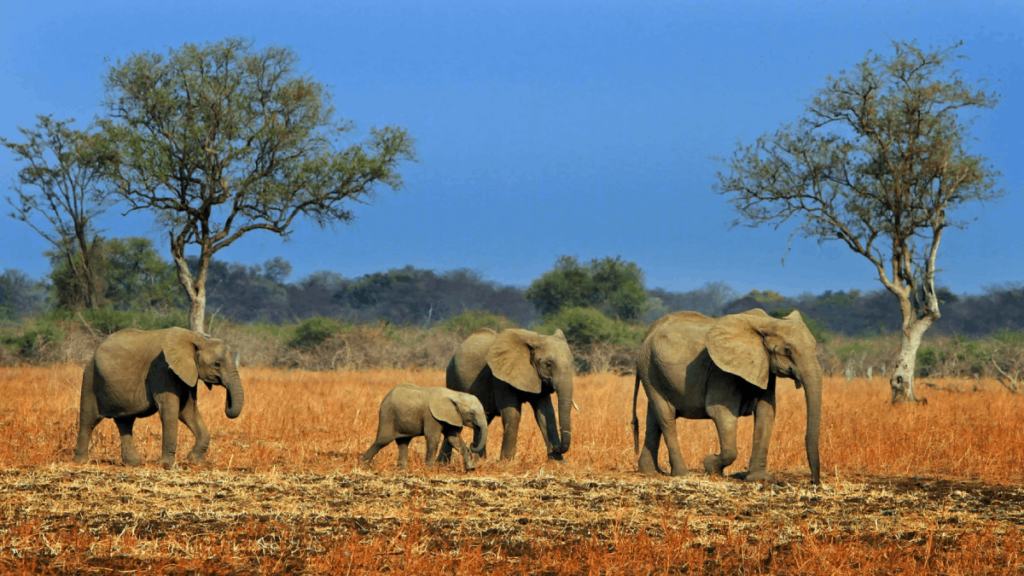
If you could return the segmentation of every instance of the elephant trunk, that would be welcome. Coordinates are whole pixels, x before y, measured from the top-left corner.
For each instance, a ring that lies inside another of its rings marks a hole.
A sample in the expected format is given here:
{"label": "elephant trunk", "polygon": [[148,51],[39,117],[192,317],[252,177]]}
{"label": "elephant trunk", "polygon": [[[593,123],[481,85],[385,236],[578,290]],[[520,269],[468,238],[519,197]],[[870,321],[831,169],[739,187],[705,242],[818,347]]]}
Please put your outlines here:
{"label": "elephant trunk", "polygon": [[563,454],[569,451],[571,443],[571,411],[573,407],[573,386],[571,376],[564,380],[561,386],[556,387],[556,391],[558,396],[558,411],[559,431],[560,437],[559,442],[560,446],[555,449],[558,454]]}
{"label": "elephant trunk", "polygon": [[806,435],[805,439],[807,456],[811,474],[811,483],[820,484],[819,438],[821,419],[822,391],[822,373],[820,367],[816,365],[800,379],[805,392],[807,411]]}
{"label": "elephant trunk", "polygon": [[474,424],[474,429],[475,427],[473,444],[471,446],[471,452],[478,454],[482,454],[486,448],[488,429],[488,424],[486,416],[481,413],[476,416]]}
{"label": "elephant trunk", "polygon": [[240,378],[236,370],[224,383],[227,393],[225,412],[226,416],[231,419],[237,418],[240,414],[244,405],[244,394]]}

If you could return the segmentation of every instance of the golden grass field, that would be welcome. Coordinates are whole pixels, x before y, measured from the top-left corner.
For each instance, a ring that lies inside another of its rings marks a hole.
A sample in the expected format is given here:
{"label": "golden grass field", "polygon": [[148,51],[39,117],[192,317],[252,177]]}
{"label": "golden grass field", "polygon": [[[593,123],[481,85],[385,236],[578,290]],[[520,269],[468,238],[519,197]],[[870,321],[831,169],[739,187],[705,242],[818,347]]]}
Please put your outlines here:
{"label": "golden grass field", "polygon": [[[890,407],[885,380],[826,381],[822,435],[823,486],[810,486],[803,445],[804,399],[788,380],[780,380],[779,410],[768,464],[777,481],[752,485],[733,478],[708,478],[700,471],[682,479],[637,476],[629,419],[634,377],[605,374],[577,376],[572,448],[561,465],[547,462],[533,417],[525,413],[517,459],[507,466],[494,460],[501,442],[499,420],[491,424],[487,462],[466,474],[458,457],[448,468],[425,469],[422,438],[412,441],[409,473],[397,473],[394,444],[379,453],[369,470],[356,463],[375,435],[378,403],[394,384],[444,385],[442,371],[319,372],[242,369],[247,402],[240,418],[230,421],[223,415],[224,389],[199,390],[201,410],[214,437],[204,465],[165,470],[158,465],[161,435],[157,416],[136,423],[136,440],[147,464],[139,468],[122,468],[115,423],[104,420],[93,435],[92,465],[70,465],[77,426],[81,366],[0,368],[0,572],[127,574],[261,574],[266,573],[569,574],[1024,574],[1024,397],[1009,394],[993,381],[965,393],[923,390],[927,406]],[[678,421],[685,457],[692,469],[717,446],[711,422]],[[741,423],[740,457],[728,473],[743,472],[749,457],[752,418]],[[194,439],[182,424],[178,459],[183,460]]]}

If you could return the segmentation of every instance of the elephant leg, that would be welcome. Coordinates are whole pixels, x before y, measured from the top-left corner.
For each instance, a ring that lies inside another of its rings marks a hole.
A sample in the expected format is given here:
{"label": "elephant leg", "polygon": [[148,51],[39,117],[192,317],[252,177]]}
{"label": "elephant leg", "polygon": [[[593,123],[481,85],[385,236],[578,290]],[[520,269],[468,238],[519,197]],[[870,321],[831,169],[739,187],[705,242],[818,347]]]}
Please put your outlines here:
{"label": "elephant leg", "polygon": [[186,425],[196,438],[195,444],[188,457],[190,461],[198,463],[203,461],[206,452],[210,443],[210,434],[198,411],[196,399],[196,392],[193,388],[185,404],[180,411],[179,416],[180,421]]}
{"label": "elephant leg", "polygon": [[133,434],[133,428],[136,418],[135,416],[119,417],[114,419],[120,434],[122,459],[125,465],[132,466],[137,466],[141,464],[142,460],[136,449]]}
{"label": "elephant leg", "polygon": [[767,457],[775,416],[775,388],[770,388],[757,402],[754,411],[755,418],[751,459],[746,480],[756,481],[773,480],[767,472]]}
{"label": "elephant leg", "polygon": [[398,458],[398,468],[403,471],[408,470],[408,447],[412,437],[401,437],[394,440],[398,446],[399,455]]}
{"label": "elephant leg", "polygon": [[506,384],[498,383],[495,390],[495,400],[502,419],[503,429],[502,450],[500,460],[512,460],[516,455],[518,433],[521,417],[521,411],[522,403],[515,392]]}
{"label": "elephant leg", "polygon": [[88,463],[91,436],[95,428],[103,419],[98,413],[95,398],[92,398],[88,407],[84,398],[80,412],[80,427],[73,462],[80,464]]}
{"label": "elephant leg", "polygon": [[719,404],[706,407],[708,414],[715,424],[719,435],[720,454],[707,454],[704,459],[704,469],[710,475],[722,475],[725,468],[734,462],[737,456],[736,439],[736,431],[738,419],[738,410]]}
{"label": "elephant leg", "polygon": [[440,451],[438,458],[438,463],[445,464],[450,463],[453,446],[448,437],[445,437],[442,441]]}
{"label": "elephant leg", "polygon": [[175,464],[178,439],[178,421],[181,408],[181,399],[175,394],[160,394],[156,400],[162,424],[162,449],[161,464],[166,468],[172,468]]}
{"label": "elephant leg", "polygon": [[464,461],[465,470],[470,471],[475,469],[475,460],[473,455],[457,431],[449,434],[445,438],[446,441],[458,449]]}
{"label": "elephant leg", "polygon": [[395,439],[391,438],[385,438],[378,436],[368,450],[363,453],[360,458],[364,464],[369,464],[378,452],[389,444]]}
{"label": "elephant leg", "polygon": [[[651,419],[654,418],[655,426],[659,428],[668,452],[672,476],[683,476],[689,473],[681,454],[676,427],[676,410],[665,398],[651,387],[644,387],[649,394],[648,421],[648,432],[651,428]],[[654,440],[655,446],[651,452],[653,461],[657,466],[657,436]],[[645,438],[645,448],[652,442]]]}
{"label": "elephant leg", "polygon": [[658,464],[661,439],[661,431],[649,401],[648,414],[646,419],[645,434],[644,442],[638,462],[638,469],[640,473],[647,475],[653,475],[664,473]]}
{"label": "elephant leg", "polygon": [[531,405],[546,448],[549,459],[559,461],[563,459],[558,450],[561,446],[554,409],[551,400],[550,395],[545,394],[536,399],[530,400]]}
{"label": "elephant leg", "polygon": [[80,464],[86,463],[89,458],[89,450],[92,432],[103,418],[99,415],[98,403],[93,391],[95,372],[94,363],[90,362],[83,371],[83,379],[80,400],[80,424],[78,438],[73,462]]}
{"label": "elephant leg", "polygon": [[436,461],[437,452],[444,437],[441,423],[431,418],[427,418],[423,426],[426,443],[425,465],[429,467],[434,465]]}

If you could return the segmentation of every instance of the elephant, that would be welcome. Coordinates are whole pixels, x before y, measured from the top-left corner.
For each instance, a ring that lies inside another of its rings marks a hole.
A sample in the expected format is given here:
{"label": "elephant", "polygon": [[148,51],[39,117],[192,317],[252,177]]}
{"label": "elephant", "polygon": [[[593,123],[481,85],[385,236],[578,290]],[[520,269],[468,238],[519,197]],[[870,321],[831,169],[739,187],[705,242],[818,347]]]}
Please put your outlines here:
{"label": "elephant", "polygon": [[[753,448],[746,481],[771,480],[766,468],[768,448],[775,416],[776,377],[792,378],[798,388],[803,386],[807,407],[805,444],[813,484],[820,483],[820,465],[818,445],[821,416],[822,372],[816,354],[816,341],[796,310],[782,319],[773,318],[758,308],[742,313],[712,319],[696,312],[678,312],[664,316],[651,326],[643,340],[637,357],[632,420],[635,450],[640,453],[638,467],[643,474],[662,472],[657,463],[660,438],[665,437],[673,476],[686,475],[687,469],[680,452],[675,423],[676,418],[713,419],[719,436],[720,454],[707,454],[703,462],[706,473],[720,475],[737,457],[736,430],[739,417],[754,414]],[[641,381],[648,398],[648,409],[644,445],[641,453],[636,412],[637,394]]]}
{"label": "elephant", "polygon": [[[474,331],[456,350],[447,367],[446,382],[449,389],[470,393],[478,398],[485,409],[488,423],[500,414],[504,428],[500,460],[511,460],[515,456],[522,404],[527,401],[532,407],[550,459],[561,460],[571,445],[571,409],[573,405],[574,360],[565,337],[560,329],[550,336],[522,329],[506,329],[500,333],[485,328]],[[558,420],[557,424],[551,398],[552,392],[558,395]],[[451,446],[446,441],[442,448],[442,458],[450,457]]]}
{"label": "elephant", "polygon": [[433,466],[442,438],[460,448],[466,471],[475,469],[474,458],[460,436],[463,425],[475,428],[472,451],[479,454],[485,449],[487,438],[487,421],[483,407],[478,399],[472,395],[438,387],[422,387],[407,383],[396,385],[383,399],[379,411],[379,422],[376,438],[371,447],[360,457],[364,463],[369,464],[380,449],[395,441],[399,447],[398,465],[401,470],[408,470],[408,445],[413,437],[425,436],[427,444],[426,455],[426,466]]}
{"label": "elephant", "polygon": [[135,420],[159,412],[163,430],[161,463],[169,468],[174,466],[178,439],[178,420],[186,424],[197,440],[187,459],[193,462],[202,462],[210,442],[210,434],[197,408],[197,383],[201,379],[210,390],[214,384],[225,386],[227,393],[225,412],[228,418],[237,418],[243,409],[244,395],[237,367],[239,357],[232,358],[225,342],[182,328],[169,328],[150,331],[127,329],[113,333],[100,344],[84,370],[81,394],[79,435],[73,462],[84,463],[88,461],[91,435],[96,425],[105,418],[113,418],[120,432],[122,461],[128,466],[138,466],[142,461],[135,447],[133,428]]}

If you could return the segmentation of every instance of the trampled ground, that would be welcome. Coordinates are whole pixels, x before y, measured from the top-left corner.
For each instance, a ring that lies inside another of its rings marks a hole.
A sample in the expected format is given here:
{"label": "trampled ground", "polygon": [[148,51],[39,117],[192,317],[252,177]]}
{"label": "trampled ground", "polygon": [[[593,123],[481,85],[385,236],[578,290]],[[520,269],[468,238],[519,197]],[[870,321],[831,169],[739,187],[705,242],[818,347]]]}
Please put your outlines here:
{"label": "trampled ground", "polygon": [[[207,464],[163,471],[158,465],[160,434],[156,417],[137,423],[136,438],[147,465],[135,469],[120,467],[116,427],[105,421],[95,433],[92,455],[99,463],[80,467],[69,464],[76,431],[80,367],[0,369],[0,571],[60,573],[364,573],[647,573],[964,574],[1024,572],[1024,486],[1020,480],[1024,458],[1024,400],[988,383],[975,392],[930,392],[927,407],[888,407],[885,381],[828,381],[822,435],[823,487],[810,486],[803,449],[803,398],[785,383],[769,461],[776,482],[752,485],[733,478],[648,478],[637,476],[629,423],[633,378],[610,375],[578,376],[573,448],[562,465],[546,462],[533,418],[525,418],[518,459],[507,466],[491,460],[467,475],[458,460],[448,468],[424,469],[422,440],[413,440],[410,473],[394,472],[396,449],[383,449],[369,469],[358,467],[356,458],[373,440],[378,402],[395,383],[444,384],[441,372],[287,372],[264,369],[244,370],[247,406],[237,421],[223,416],[224,391],[200,391],[202,411],[214,435]],[[686,461],[696,468],[704,454],[716,449],[711,423],[678,421]],[[746,469],[751,421],[741,429],[741,455],[731,474]],[[489,453],[498,453],[500,427],[491,426]],[[182,426],[180,460],[193,441]]]}

